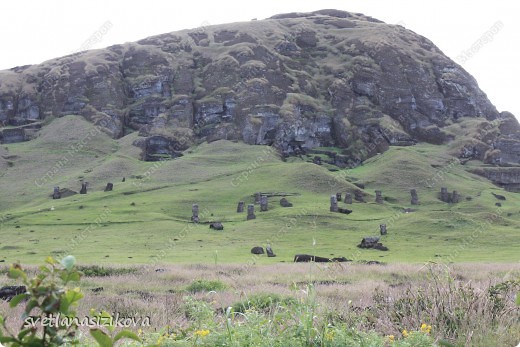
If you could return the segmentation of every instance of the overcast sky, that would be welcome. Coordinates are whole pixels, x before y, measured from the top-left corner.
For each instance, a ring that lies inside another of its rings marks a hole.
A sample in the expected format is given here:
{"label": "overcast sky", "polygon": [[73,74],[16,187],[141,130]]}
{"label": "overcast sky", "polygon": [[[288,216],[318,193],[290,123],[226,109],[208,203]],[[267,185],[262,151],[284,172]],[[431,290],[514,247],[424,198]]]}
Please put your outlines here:
{"label": "overcast sky", "polygon": [[[477,79],[481,88],[500,111],[510,110],[520,119],[520,86],[519,80],[520,51],[518,39],[520,6],[519,2],[504,0],[485,1],[447,0],[426,1],[414,0],[314,0],[206,1],[128,0],[124,1],[104,0],[75,1],[67,0],[2,0],[0,4],[0,69],[36,63],[74,52],[86,47],[84,43],[94,35],[101,40],[88,48],[102,48],[113,44],[134,41],[149,36],[204,25],[250,20],[254,18],[262,19],[280,13],[331,8],[363,13],[391,24],[400,24],[430,39],[447,55],[458,62]],[[483,39],[486,43],[474,46],[479,39]],[[471,57],[467,54],[473,46]]]}

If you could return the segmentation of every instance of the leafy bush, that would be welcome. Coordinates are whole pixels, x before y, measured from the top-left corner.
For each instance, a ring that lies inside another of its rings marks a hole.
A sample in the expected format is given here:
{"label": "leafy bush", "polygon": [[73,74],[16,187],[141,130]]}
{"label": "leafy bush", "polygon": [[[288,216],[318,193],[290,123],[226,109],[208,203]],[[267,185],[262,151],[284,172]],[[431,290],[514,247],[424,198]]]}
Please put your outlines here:
{"label": "leafy bush", "polygon": [[278,306],[287,306],[298,303],[295,298],[289,297],[284,297],[280,295],[276,294],[261,293],[259,294],[255,294],[251,296],[244,301],[238,302],[232,305],[232,311],[237,312],[244,313],[246,310],[253,309],[261,311],[265,311]]}
{"label": "leafy bush", "polygon": [[81,266],[77,269],[82,272],[85,276],[90,277],[103,277],[123,275],[136,273],[139,270],[135,268],[112,268],[104,267],[96,265],[89,266]]}
{"label": "leafy bush", "polygon": [[227,286],[226,284],[218,280],[207,280],[201,279],[193,282],[189,285],[186,288],[187,291],[192,293],[201,292],[219,291],[224,290],[228,287]]}

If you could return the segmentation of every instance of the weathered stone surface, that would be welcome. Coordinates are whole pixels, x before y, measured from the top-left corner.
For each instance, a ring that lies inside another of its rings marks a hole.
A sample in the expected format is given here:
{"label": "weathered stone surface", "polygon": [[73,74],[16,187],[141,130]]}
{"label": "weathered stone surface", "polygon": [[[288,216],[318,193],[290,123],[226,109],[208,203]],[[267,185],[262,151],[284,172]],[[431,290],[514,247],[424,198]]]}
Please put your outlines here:
{"label": "weathered stone surface", "polygon": [[[159,160],[176,157],[191,144],[220,139],[239,140],[252,144],[275,145],[283,155],[300,155],[318,147],[338,147],[344,150],[330,156],[330,162],[341,167],[352,167],[392,146],[412,145],[418,142],[445,143],[453,138],[444,128],[464,117],[498,122],[499,131],[487,133],[481,144],[464,146],[463,156],[482,159],[489,150],[488,159],[496,165],[520,164],[518,122],[507,111],[499,114],[469,74],[446,56],[429,40],[402,27],[390,26],[365,15],[340,11],[323,10],[309,13],[283,14],[266,20],[206,27],[202,30],[189,30],[150,37],[139,41],[92,51],[81,52],[35,65],[0,71],[0,126],[11,125],[16,126],[70,114],[84,117],[117,139],[134,130],[143,136],[134,143],[143,149],[142,160]],[[4,142],[23,139],[20,135],[7,136],[5,129],[0,132]],[[337,64],[325,64],[323,58],[333,55],[339,59]]]}
{"label": "weathered stone surface", "polygon": [[479,168],[471,170],[471,172],[478,174],[487,178],[500,187],[501,187],[508,191],[513,192],[520,192],[520,168],[516,167],[507,167],[495,168],[489,167],[491,168]]}
{"label": "weathered stone surface", "polygon": [[266,248],[266,252],[268,257],[276,257],[276,255],[273,251],[270,245],[267,245]]}
{"label": "weathered stone surface", "polygon": [[280,205],[283,207],[293,207],[293,205],[294,204],[290,203],[285,197],[280,199]]}
{"label": "weathered stone surface", "polygon": [[379,242],[379,237],[365,237],[358,246],[359,248],[368,249],[376,249],[384,251],[386,251],[389,249],[385,246],[383,246],[383,244]]}
{"label": "weathered stone surface", "polygon": [[378,190],[375,191],[376,196],[375,198],[375,202],[379,204],[381,204],[385,201],[383,201],[382,192]]}
{"label": "weathered stone surface", "polygon": [[198,204],[192,204],[192,214],[191,221],[195,223],[199,223],[199,208]]}
{"label": "weathered stone surface", "polygon": [[104,190],[105,192],[112,191],[113,189],[113,183],[107,183],[107,184]]}
{"label": "weathered stone surface", "polygon": [[259,254],[264,254],[264,250],[263,247],[257,246],[256,246],[252,248],[251,251],[252,254],[261,255]]}
{"label": "weathered stone surface", "polygon": [[237,213],[241,213],[244,212],[244,201],[240,201],[237,206]]}
{"label": "weathered stone surface", "polygon": [[28,289],[24,286],[5,286],[1,288],[0,289],[0,300],[8,301],[12,301],[10,300],[17,295],[25,293]]}
{"label": "weathered stone surface", "polygon": [[347,192],[346,194],[345,192],[345,198],[344,202],[347,204],[351,204],[353,203],[352,198],[352,197],[351,193]]}
{"label": "weathered stone surface", "polygon": [[85,182],[83,183],[81,183],[81,187],[80,194],[87,194],[87,185],[89,185]]}
{"label": "weathered stone surface", "polygon": [[383,235],[387,235],[387,229],[386,224],[380,224],[380,234]]}
{"label": "weathered stone surface", "polygon": [[27,141],[27,139],[25,131],[23,128],[8,128],[6,129],[0,130],[0,143],[5,144],[21,142]]}
{"label": "weathered stone surface", "polygon": [[224,230],[224,227],[222,223],[220,222],[211,222],[209,226],[210,229],[218,230],[221,231],[219,230]]}
{"label": "weathered stone surface", "polygon": [[336,195],[331,195],[330,200],[330,211],[333,212],[338,212],[338,207]]}
{"label": "weathered stone surface", "polygon": [[410,190],[411,198],[411,205],[418,205],[419,203],[418,195],[416,189],[412,189]]}
{"label": "weathered stone surface", "polygon": [[506,197],[505,196],[494,193],[492,193],[492,194],[496,199],[504,201],[506,200]]}
{"label": "weathered stone surface", "polygon": [[59,199],[61,198],[61,194],[60,190],[58,186],[54,187],[54,189],[52,197],[54,199]]}
{"label": "weathered stone surface", "polygon": [[360,190],[355,190],[354,195],[354,199],[359,202],[365,202],[364,199],[364,195],[362,191]]}
{"label": "weathered stone surface", "polygon": [[249,204],[247,207],[247,220],[255,219],[256,217],[255,213],[254,212],[254,204]]}
{"label": "weathered stone surface", "polygon": [[260,211],[263,212],[268,211],[268,199],[266,195],[262,195],[260,201]]}
{"label": "weathered stone surface", "polygon": [[349,214],[353,212],[354,211],[344,208],[338,208],[338,211],[337,212],[345,214]]}

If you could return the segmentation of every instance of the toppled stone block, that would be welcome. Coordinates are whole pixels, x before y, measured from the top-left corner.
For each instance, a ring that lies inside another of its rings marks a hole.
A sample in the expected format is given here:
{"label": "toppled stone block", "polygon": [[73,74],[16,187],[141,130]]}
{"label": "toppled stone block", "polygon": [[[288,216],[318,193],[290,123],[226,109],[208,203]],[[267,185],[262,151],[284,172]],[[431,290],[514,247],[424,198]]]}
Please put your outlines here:
{"label": "toppled stone block", "polygon": [[365,237],[358,246],[359,248],[366,249],[376,249],[384,251],[388,251],[388,248],[381,243],[379,241],[379,237]]}
{"label": "toppled stone block", "polygon": [[289,202],[286,198],[282,198],[281,200],[280,198],[280,205],[283,207],[293,207],[293,204]]}

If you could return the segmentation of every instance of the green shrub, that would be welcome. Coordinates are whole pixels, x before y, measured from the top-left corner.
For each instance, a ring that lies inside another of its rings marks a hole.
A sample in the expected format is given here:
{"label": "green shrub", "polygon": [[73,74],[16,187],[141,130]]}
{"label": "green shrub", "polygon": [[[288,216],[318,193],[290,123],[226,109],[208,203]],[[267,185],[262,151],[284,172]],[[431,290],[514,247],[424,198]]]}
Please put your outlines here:
{"label": "green shrub", "polygon": [[89,266],[81,266],[77,269],[82,272],[85,276],[90,277],[103,277],[123,275],[136,273],[139,270],[135,268],[111,268],[95,265]]}
{"label": "green shrub", "polygon": [[244,301],[238,302],[232,305],[232,311],[237,312],[244,313],[246,310],[251,309],[259,310],[263,311],[268,310],[277,306],[287,306],[292,305],[297,303],[297,300],[291,297],[285,297],[278,294],[261,293],[259,294],[254,294]]}
{"label": "green shrub", "polygon": [[219,291],[224,290],[228,287],[227,286],[226,284],[218,280],[207,280],[201,279],[193,282],[189,285],[187,286],[186,290],[191,293],[202,292]]}

